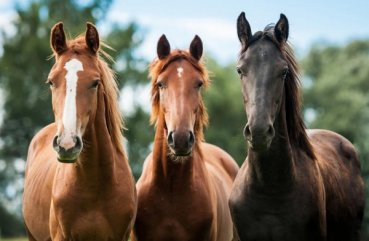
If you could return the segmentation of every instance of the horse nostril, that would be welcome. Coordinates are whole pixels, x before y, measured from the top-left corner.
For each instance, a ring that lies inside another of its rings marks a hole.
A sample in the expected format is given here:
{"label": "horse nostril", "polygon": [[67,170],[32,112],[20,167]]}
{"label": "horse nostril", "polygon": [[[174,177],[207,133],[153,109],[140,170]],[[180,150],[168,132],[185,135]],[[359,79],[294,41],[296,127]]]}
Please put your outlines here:
{"label": "horse nostril", "polygon": [[274,129],[272,125],[269,125],[268,129],[266,133],[268,137],[273,137],[275,133],[274,134]]}
{"label": "horse nostril", "polygon": [[167,139],[168,145],[172,147],[173,149],[174,147],[174,140],[173,131],[170,131],[167,137]]}
{"label": "horse nostril", "polygon": [[59,148],[60,140],[57,134],[53,139],[53,147],[55,150]]}
{"label": "horse nostril", "polygon": [[192,131],[190,131],[189,134],[189,147],[190,147],[194,144],[195,140],[194,135]]}
{"label": "horse nostril", "polygon": [[76,136],[73,138],[75,143],[75,148],[80,149],[82,148],[82,142],[80,137],[78,136]]}
{"label": "horse nostril", "polygon": [[244,129],[244,136],[247,140],[248,139],[251,137],[251,133],[249,125],[247,124]]}

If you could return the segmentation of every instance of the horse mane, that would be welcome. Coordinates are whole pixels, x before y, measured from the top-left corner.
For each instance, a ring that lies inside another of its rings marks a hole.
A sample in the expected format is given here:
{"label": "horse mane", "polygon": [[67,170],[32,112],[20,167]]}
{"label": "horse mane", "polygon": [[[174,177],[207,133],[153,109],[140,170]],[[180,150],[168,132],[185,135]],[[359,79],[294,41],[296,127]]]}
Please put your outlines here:
{"label": "horse mane", "polygon": [[[249,46],[260,39],[267,39],[273,42],[281,52],[288,65],[288,73],[285,82],[285,107],[287,127],[288,135],[291,145],[296,148],[299,148],[305,152],[311,159],[316,159],[313,149],[306,132],[306,128],[301,113],[302,104],[301,91],[300,71],[298,63],[295,57],[294,52],[289,42],[281,43],[274,37],[274,24],[270,24],[265,27],[264,31],[259,31],[254,34],[249,42]],[[242,52],[246,52],[245,48]]]}
{"label": "horse mane", "polygon": [[[114,145],[122,154],[126,155],[123,147],[124,139],[122,133],[124,126],[123,118],[120,111],[119,106],[118,100],[119,90],[116,79],[114,71],[110,68],[105,59],[113,63],[113,58],[102,49],[104,48],[111,49],[111,47],[105,43],[100,41],[100,46],[97,57],[98,67],[101,73],[102,78],[101,79],[102,88],[100,88],[103,93],[105,105],[105,117],[107,125],[108,130]],[[77,53],[82,54],[87,54],[92,55],[87,49],[84,35],[81,35],[76,38],[68,41],[68,48]]]}
{"label": "horse mane", "polygon": [[[151,77],[151,94],[152,108],[150,120],[151,124],[157,125],[158,118],[160,114],[160,98],[159,89],[156,83],[159,75],[173,62],[180,60],[184,60],[190,63],[195,69],[199,71],[204,82],[205,89],[210,83],[208,72],[202,60],[199,61],[192,57],[190,53],[186,51],[178,49],[175,49],[165,58],[161,60],[157,58],[149,65],[149,77]],[[201,97],[195,125],[194,130],[195,135],[196,139],[203,140],[204,138],[203,133],[203,129],[208,123],[208,115],[204,103]]]}

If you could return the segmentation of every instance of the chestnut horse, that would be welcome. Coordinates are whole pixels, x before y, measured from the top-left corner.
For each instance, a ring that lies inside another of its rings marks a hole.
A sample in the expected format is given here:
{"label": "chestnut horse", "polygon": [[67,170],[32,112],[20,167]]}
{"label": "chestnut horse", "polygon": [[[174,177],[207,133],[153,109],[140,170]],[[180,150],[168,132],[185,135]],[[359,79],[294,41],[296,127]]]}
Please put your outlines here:
{"label": "chestnut horse", "polygon": [[233,226],[228,206],[228,198],[231,190],[231,186],[238,170],[237,164],[226,152],[215,146],[203,142],[203,127],[207,122],[207,114],[202,100],[201,93],[202,86],[207,86],[209,82],[207,72],[200,59],[203,51],[202,40],[196,35],[191,43],[189,52],[177,49],[171,52],[169,43],[164,34],[158,41],[157,49],[158,59],[154,60],[150,67],[150,74],[152,78],[152,106],[151,121],[156,124],[156,132],[154,142],[153,151],[145,161],[143,172],[137,184],[138,194],[138,212],[134,230],[137,241],[167,241],[171,240],[182,241],[210,240],[215,241],[231,241],[233,236]]}
{"label": "chestnut horse", "polygon": [[67,41],[64,32],[62,23],[57,23],[51,31],[51,45],[56,61],[49,74],[47,82],[50,86],[52,95],[52,105],[55,116],[55,122],[42,129],[33,139],[29,148],[25,178],[25,183],[23,201],[23,213],[28,234],[30,240],[114,240],[119,241],[128,240],[135,218],[137,201],[134,182],[123,146],[123,138],[121,133],[122,121],[119,111],[117,97],[118,91],[112,70],[108,66],[98,55],[104,52],[99,48],[100,42],[98,32],[92,24],[87,23],[86,36]]}
{"label": "chestnut horse", "polygon": [[364,184],[360,172],[360,163],[354,147],[347,139],[333,132],[325,130],[306,130],[300,112],[300,95],[298,66],[292,50],[287,41],[289,30],[288,20],[282,13],[275,27],[268,25],[264,31],[260,31],[252,35],[250,26],[243,12],[237,22],[238,34],[242,47],[237,66],[237,70],[241,79],[244,102],[248,121],[244,133],[249,144],[248,155],[235,180],[229,202],[234,223],[237,228],[240,240],[309,241],[333,240],[338,241],[358,241],[364,208]]}

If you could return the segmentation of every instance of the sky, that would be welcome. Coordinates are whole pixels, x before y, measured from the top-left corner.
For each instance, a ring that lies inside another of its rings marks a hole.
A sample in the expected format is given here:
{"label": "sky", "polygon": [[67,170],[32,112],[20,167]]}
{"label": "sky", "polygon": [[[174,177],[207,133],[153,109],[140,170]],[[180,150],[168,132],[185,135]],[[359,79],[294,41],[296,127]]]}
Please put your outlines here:
{"label": "sky", "polygon": [[113,22],[121,22],[136,21],[145,29],[146,39],[140,51],[150,59],[155,57],[157,39],[164,33],[173,47],[187,48],[196,33],[203,39],[205,53],[210,53],[221,62],[235,61],[240,47],[236,29],[236,19],[243,10],[254,32],[261,30],[268,24],[277,22],[281,12],[286,15],[290,24],[290,42],[295,46],[297,53],[304,55],[314,43],[321,43],[344,44],[354,39],[369,39],[369,0],[342,1],[332,0],[320,1],[316,0],[304,1],[289,0],[285,1],[256,0],[252,1],[230,0],[225,1],[215,0],[166,1],[162,0],[149,1],[139,0],[129,0],[125,1],[116,1],[109,12],[108,19]]}
{"label": "sky", "polygon": [[[173,48],[187,48],[196,33],[203,40],[205,53],[210,54],[223,64],[235,60],[240,47],[236,29],[236,20],[240,13],[244,11],[254,33],[263,29],[267,24],[277,22],[281,13],[285,14],[289,20],[290,26],[290,40],[299,55],[304,55],[314,43],[344,44],[355,39],[369,39],[369,0],[340,1],[334,0],[321,1],[317,0],[304,1],[288,0],[284,1],[256,0],[252,1],[244,0],[201,0],[173,1],[157,0],[153,1],[147,0],[115,0],[107,15],[108,21],[98,26],[101,31],[109,27],[110,23],[126,24],[132,21],[137,22],[141,28],[141,32],[146,38],[138,53],[149,60],[155,57],[157,41],[162,34],[166,35]],[[0,30],[12,31],[9,23],[15,18],[14,1],[25,5],[31,0],[0,0]],[[82,4],[91,0],[81,0]]]}

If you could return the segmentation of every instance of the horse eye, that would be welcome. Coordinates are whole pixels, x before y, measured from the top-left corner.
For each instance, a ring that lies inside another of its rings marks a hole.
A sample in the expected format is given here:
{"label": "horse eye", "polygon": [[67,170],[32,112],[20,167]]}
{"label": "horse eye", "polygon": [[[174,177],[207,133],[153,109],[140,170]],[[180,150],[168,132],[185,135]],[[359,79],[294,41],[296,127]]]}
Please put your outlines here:
{"label": "horse eye", "polygon": [[159,81],[155,84],[157,85],[159,89],[163,89],[165,86],[163,82]]}
{"label": "horse eye", "polygon": [[198,89],[200,89],[203,85],[204,84],[203,81],[198,81],[196,87]]}
{"label": "horse eye", "polygon": [[237,73],[240,75],[242,75],[242,72],[240,68],[237,68]]}
{"label": "horse eye", "polygon": [[47,79],[47,81],[45,83],[49,85],[50,87],[54,87],[54,83],[50,80],[52,79]]}
{"label": "horse eye", "polygon": [[95,80],[91,86],[90,88],[93,89],[97,88],[100,83],[100,80]]}
{"label": "horse eye", "polygon": [[285,78],[286,78],[287,74],[289,73],[289,69],[288,68],[284,68],[286,69],[283,69],[282,73],[282,77]]}

